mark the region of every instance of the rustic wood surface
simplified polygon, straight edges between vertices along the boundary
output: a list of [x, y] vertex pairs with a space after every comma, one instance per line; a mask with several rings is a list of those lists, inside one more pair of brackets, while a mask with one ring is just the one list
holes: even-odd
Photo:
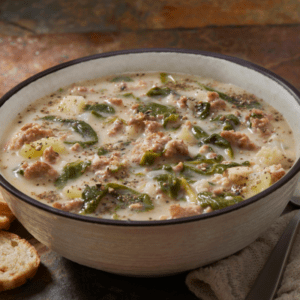
[[[132, 0], [94, 1], [64, 1], [54, 0], [40, 1], [36, 0], [20, 1], [1, 0], [0, 5], [0, 97], [17, 84], [29, 77], [54, 65], [87, 55], [111, 51], [138, 48], [181, 48], [216, 52], [241, 58], [255, 63], [272, 71], [300, 89], [300, 5], [298, 0], [277, 0], [261, 1], [231, 0], [227, 1], [215, 0], [193, 0], [181, 1], [173, 0], [152, 1]], [[187, 288], [184, 282], [186, 273], [162, 278], [133, 278], [114, 275], [82, 266], [61, 257], [38, 242], [28, 233], [18, 221], [14, 222], [9, 230], [29, 240], [37, 249], [41, 256], [42, 264], [33, 280], [21, 287], [14, 290], [1, 293], [1, 299], [7, 300], [32, 299], [146, 299], [197, 299]]]

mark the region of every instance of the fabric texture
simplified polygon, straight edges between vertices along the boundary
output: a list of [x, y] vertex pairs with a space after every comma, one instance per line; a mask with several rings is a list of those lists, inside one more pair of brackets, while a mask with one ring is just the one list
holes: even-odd
[[[244, 300], [258, 275], [265, 263], [269, 255], [284, 231], [287, 225], [297, 211], [292, 212], [282, 216], [264, 233], [254, 242], [242, 250], [222, 260], [207, 266], [191, 271], [186, 278], [186, 283], [189, 289], [199, 298], [203, 300]], [[300, 300], [300, 233], [298, 232], [281, 284], [275, 297], [276, 300]]]

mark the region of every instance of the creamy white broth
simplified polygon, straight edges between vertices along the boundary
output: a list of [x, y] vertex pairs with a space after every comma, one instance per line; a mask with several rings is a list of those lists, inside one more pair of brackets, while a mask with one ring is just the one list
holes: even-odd
[[[140, 220], [151, 220], [176, 218], [205, 213], [239, 202], [263, 190], [281, 178], [293, 164], [295, 157], [293, 133], [280, 113], [262, 100], [231, 84], [220, 83], [211, 79], [180, 74], [140, 73], [102, 78], [73, 84], [37, 101], [20, 114], [7, 134], [9, 138], [2, 147], [1, 168], [6, 178], [24, 193], [46, 204], [66, 211], [105, 218]], [[78, 165], [87, 163], [80, 172], [81, 176], [67, 180], [62, 186], [57, 186], [66, 165], [74, 162]], [[85, 138], [71, 128], [76, 119], [90, 125], [94, 133]], [[153, 109], [143, 110], [143, 104], [154, 103], [170, 107], [166, 115], [159, 113], [154, 116]], [[87, 105], [107, 104], [110, 111], [87, 110]], [[154, 88], [160, 88], [164, 95], [146, 95]], [[216, 144], [216, 137], [228, 145], [225, 150]], [[195, 132], [195, 125], [204, 131], [205, 136], [199, 137]], [[101, 146], [108, 153], [98, 153]], [[56, 116], [55, 120], [44, 120], [50, 116]], [[95, 132], [98, 141], [93, 142]], [[204, 116], [205, 107], [209, 108]], [[232, 161], [238, 165], [229, 165]], [[88, 140], [92, 145], [85, 145]], [[231, 104], [230, 99], [237, 101]], [[215, 119], [223, 115], [219, 121]], [[217, 172], [210, 171], [219, 168]]]

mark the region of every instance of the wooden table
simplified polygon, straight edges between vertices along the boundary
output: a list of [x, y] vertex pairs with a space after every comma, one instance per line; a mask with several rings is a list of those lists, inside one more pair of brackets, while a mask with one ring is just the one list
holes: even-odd
[[[122, 0], [106, 1], [63, 1], [53, 0], [43, 1], [31, 0], [26, 2], [5, 0], [0, 2], [0, 97], [14, 86], [28, 77], [54, 65], [87, 55], [111, 51], [138, 48], [181, 48], [216, 52], [245, 59], [262, 66], [281, 76], [300, 90], [300, 34], [300, 9], [299, 2], [295, 0], [277, 1], [234, 1], [220, 1], [188, 0], [184, 2], [165, 0], [155, 2]], [[9, 230], [29, 240], [37, 249], [41, 256], [42, 263], [35, 277], [25, 285], [14, 290], [1, 293], [1, 300], [42, 299], [123, 299], [197, 299], [187, 288], [184, 282], [186, 274], [160, 278], [133, 278], [114, 275], [82, 266], [63, 258], [34, 239], [22, 226], [18, 221], [14, 222]]]

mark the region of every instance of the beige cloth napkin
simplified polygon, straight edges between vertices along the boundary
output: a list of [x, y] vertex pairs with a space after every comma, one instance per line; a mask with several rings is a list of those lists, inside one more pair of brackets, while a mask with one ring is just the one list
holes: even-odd
[[[280, 237], [289, 222], [296, 213], [296, 210], [281, 217], [264, 233], [254, 242], [250, 245], [237, 253], [229, 257], [208, 266], [192, 271], [187, 275], [186, 282], [189, 289], [198, 297], [203, 300], [244, 300], [270, 253]], [[275, 298], [277, 300], [300, 300], [300, 233], [298, 232], [294, 246], [279, 289]]]

